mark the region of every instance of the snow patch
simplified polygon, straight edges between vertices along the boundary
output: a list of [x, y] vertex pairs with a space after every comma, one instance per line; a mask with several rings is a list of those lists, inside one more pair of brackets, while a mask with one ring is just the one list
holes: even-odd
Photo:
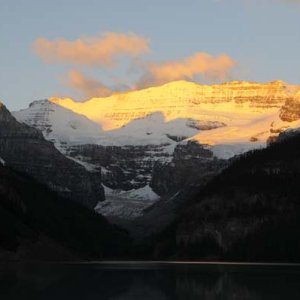
[[77, 156], [76, 158], [69, 156], [65, 156], [68, 158], [83, 166], [87, 171], [92, 173], [97, 172], [101, 171], [99, 170], [101, 169], [97, 166], [93, 164], [89, 163], [84, 160], [86, 159], [81, 156]]
[[189, 124], [190, 120], [185, 118], [168, 121], [166, 121], [164, 115], [160, 112], [154, 112], [156, 113], [151, 113], [141, 118], [133, 120], [129, 123], [120, 128], [105, 132], [105, 134], [99, 139], [98, 144], [110, 146], [111, 145], [115, 146], [138, 145], [142, 146], [147, 145], [169, 145], [176, 144], [176, 137], [179, 140], [194, 136], [200, 130], [190, 127]]
[[120, 190], [114, 190], [107, 187], [103, 185], [105, 193], [106, 199], [105, 201], [99, 202], [95, 208], [95, 211], [107, 217], [117, 217], [130, 220], [134, 219], [143, 215], [144, 210], [152, 205], [161, 198], [147, 185], [141, 188], [137, 189], [133, 189], [128, 191]]
[[212, 151], [214, 156], [220, 159], [229, 159], [237, 155], [240, 155], [246, 152], [266, 147], [266, 143], [264, 142], [260, 142], [256, 143], [247, 143], [227, 144], [222, 144], [216, 145], [212, 147], [208, 146], [204, 147]]
[[158, 201], [159, 197], [152, 189], [149, 185], [147, 185], [141, 188], [129, 190], [130, 191], [120, 190], [115, 190], [103, 185], [105, 193], [106, 196], [111, 197], [124, 198], [124, 199], [128, 198], [149, 202]]
[[[0, 157], [0, 164], [3, 166], [7, 165], [6, 164], [5, 160]], [[1, 104], [1, 103], [0, 102], [0, 104]]]

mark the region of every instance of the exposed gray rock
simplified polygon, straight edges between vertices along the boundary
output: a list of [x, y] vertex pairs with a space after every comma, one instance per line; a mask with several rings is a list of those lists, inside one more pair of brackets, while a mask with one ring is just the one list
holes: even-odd
[[228, 162], [224, 160], [216, 159], [210, 150], [204, 148], [204, 146], [192, 141], [187, 142], [189, 143], [177, 145], [174, 151], [172, 161], [165, 163], [159, 161], [155, 163], [153, 170], [152, 179], [150, 185], [156, 193], [162, 196], [172, 193], [174, 193], [187, 187], [200, 186], [204, 184], [224, 168]]

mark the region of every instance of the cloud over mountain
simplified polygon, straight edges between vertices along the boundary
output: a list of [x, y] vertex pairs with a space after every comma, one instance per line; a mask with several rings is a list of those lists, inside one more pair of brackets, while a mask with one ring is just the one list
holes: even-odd
[[[110, 88], [100, 80], [92, 78], [83, 74], [80, 69], [84, 68], [85, 73], [87, 68], [96, 68], [103, 71], [110, 69], [108, 73], [101, 74], [106, 76], [108, 81], [114, 86], [113, 82], [117, 74], [119, 86], [126, 86], [130, 89], [136, 89], [163, 84], [168, 82], [182, 79], [193, 80], [201, 78], [208, 80], [216, 79], [221, 80], [225, 79], [237, 64], [233, 58], [226, 54], [221, 54], [216, 56], [203, 52], [198, 52], [185, 58], [172, 61], [160, 62], [148, 61], [139, 56], [150, 51], [150, 43], [148, 39], [133, 33], [124, 34], [111, 32], [107, 32], [97, 37], [83, 37], [72, 41], [62, 38], [56, 39], [51, 41], [45, 38], [40, 38], [34, 41], [33, 46], [33, 50], [44, 62], [48, 63], [67, 64], [77, 68], [70, 70], [66, 79], [61, 82], [66, 86], [73, 89], [85, 98], [109, 96], [113, 93], [113, 90], [120, 90], [118, 86], [114, 88]], [[124, 56], [131, 59], [130, 65], [138, 74], [136, 78], [133, 77], [127, 78], [125, 73], [121, 79], [120, 77]]]
[[51, 41], [45, 38], [38, 38], [33, 44], [33, 48], [36, 54], [47, 63], [66, 63], [76, 65], [81, 65], [101, 67], [110, 67], [114, 65], [116, 58], [123, 55], [132, 56], [136, 56], [149, 51], [149, 43], [147, 39], [132, 33], [126, 34], [112, 33], [114, 32], [107, 32], [98, 37], [83, 37], [73, 41], [71, 41], [61, 38]]
[[206, 78], [213, 79], [223, 79], [227, 76], [230, 71], [237, 63], [229, 56], [225, 54], [220, 55], [215, 57], [207, 53], [198, 52], [193, 55], [181, 60], [174, 61], [162, 63], [149, 63], [146, 68], [146, 72], [139, 81], [137, 85], [139, 87], [144, 87], [161, 84], [172, 81], [176, 80], [185, 79], [194, 79], [194, 77], [200, 75]]
[[76, 70], [71, 70], [68, 75], [68, 79], [63, 81], [63, 83], [67, 86], [71, 88], [80, 93], [83, 97], [88, 99], [94, 97], [103, 97], [111, 95], [113, 92], [112, 90], [100, 81], [85, 75], [82, 73]]

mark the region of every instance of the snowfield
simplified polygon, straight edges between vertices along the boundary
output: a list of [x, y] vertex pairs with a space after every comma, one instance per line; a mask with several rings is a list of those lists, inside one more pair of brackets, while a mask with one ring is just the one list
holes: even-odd
[[117, 190], [113, 190], [105, 186], [104, 187], [105, 192], [106, 200], [102, 202], [99, 202], [95, 208], [97, 212], [105, 216], [112, 217], [118, 217], [124, 219], [130, 220], [134, 219], [143, 215], [144, 210], [152, 205], [159, 200], [159, 197], [148, 185], [144, 187], [139, 189], [135, 189], [128, 191]]
[[2, 166], [6, 166], [4, 165], [6, 164], [4, 160], [0, 157], [0, 163]]

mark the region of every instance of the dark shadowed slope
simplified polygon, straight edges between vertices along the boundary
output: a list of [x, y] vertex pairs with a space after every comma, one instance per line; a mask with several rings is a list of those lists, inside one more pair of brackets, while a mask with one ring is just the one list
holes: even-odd
[[184, 208], [179, 211], [177, 219], [172, 225], [159, 236], [154, 237], [155, 246], [153, 250], [154, 256], [162, 258], [168, 257], [190, 259], [216, 259], [254, 261], [300, 261], [300, 136], [297, 134], [273, 144], [266, 149], [251, 152], [235, 160], [230, 167], [225, 170], [202, 189], [189, 201], [184, 204]]
[[127, 250], [128, 240], [127, 233], [108, 223], [105, 219], [79, 204], [63, 198], [50, 190], [47, 187], [36, 182], [31, 178], [15, 172], [8, 168], [0, 165], [0, 260], [58, 260], [81, 259], [93, 259], [114, 258], [119, 257], [125, 254]]

